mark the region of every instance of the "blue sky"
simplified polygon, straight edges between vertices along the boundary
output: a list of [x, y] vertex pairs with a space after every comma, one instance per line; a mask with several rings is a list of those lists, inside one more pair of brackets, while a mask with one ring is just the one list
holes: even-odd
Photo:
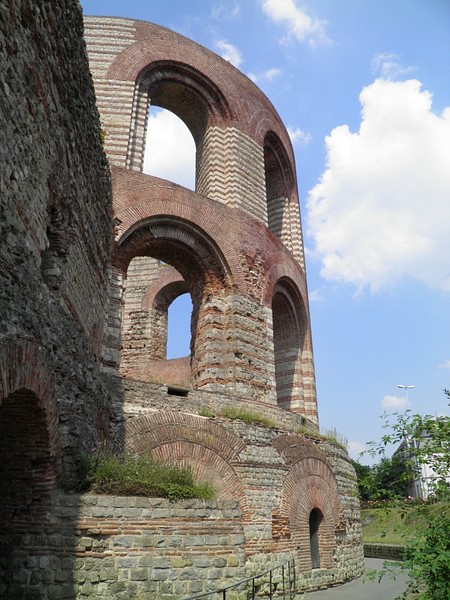
[[[443, 388], [450, 388], [450, 264], [449, 259], [450, 205], [450, 1], [442, 0], [167, 0], [162, 2], [143, 0], [81, 0], [85, 14], [120, 16], [147, 20], [171, 28], [223, 56], [256, 82], [271, 100], [289, 130], [295, 148], [305, 243], [320, 421], [322, 429], [334, 427], [349, 440], [349, 451], [354, 458], [367, 441], [382, 436], [380, 414], [405, 409], [406, 397], [397, 384], [414, 385], [408, 396], [413, 412], [449, 414]], [[164, 172], [164, 165], [151, 162], [151, 152], [146, 157], [146, 170], [190, 186], [192, 152], [187, 141], [178, 145], [180, 161], [174, 174]], [[156, 111], [151, 116], [149, 131], [156, 141], [159, 128], [178, 127]], [[164, 148], [160, 145], [157, 158], [164, 163]]]

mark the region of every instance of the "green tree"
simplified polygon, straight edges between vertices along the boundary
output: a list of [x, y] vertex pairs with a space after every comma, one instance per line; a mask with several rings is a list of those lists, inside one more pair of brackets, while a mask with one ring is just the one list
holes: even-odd
[[367, 501], [373, 499], [373, 470], [371, 466], [361, 464], [357, 461], [351, 460], [352, 464], [356, 472], [359, 496], [362, 501]]
[[379, 500], [390, 500], [404, 497], [405, 485], [405, 468], [402, 461], [397, 457], [389, 458], [383, 457], [380, 462], [372, 466], [364, 465], [356, 461], [352, 461], [357, 477], [359, 497], [362, 501]]
[[[384, 415], [384, 426], [388, 431], [379, 442], [370, 442], [371, 454], [385, 457], [386, 447], [392, 444], [397, 445], [404, 444], [404, 459], [408, 465], [402, 480], [405, 484], [414, 471], [423, 464], [429, 465], [437, 475], [436, 480], [431, 486], [431, 493], [442, 502], [442, 510], [437, 514], [433, 514], [425, 503], [422, 509], [427, 517], [428, 525], [422, 533], [418, 534], [416, 540], [406, 548], [404, 564], [417, 588], [424, 583], [426, 588], [420, 597], [424, 600], [449, 600], [450, 594], [450, 492], [447, 480], [450, 473], [450, 418], [446, 416], [436, 417], [429, 415], [422, 416], [407, 411], [403, 414], [395, 414], [391, 416]], [[445, 395], [450, 399], [450, 391], [444, 390]]]

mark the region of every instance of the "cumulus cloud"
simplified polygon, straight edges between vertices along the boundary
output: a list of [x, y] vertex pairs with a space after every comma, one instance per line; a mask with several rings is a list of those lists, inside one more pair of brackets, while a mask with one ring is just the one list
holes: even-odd
[[144, 166], [143, 171], [148, 174], [167, 179], [191, 189], [195, 189], [195, 143], [186, 125], [175, 115], [169, 111], [160, 109], [152, 109], [149, 118], [144, 159]]
[[270, 68], [258, 74], [248, 73], [249, 78], [256, 83], [261, 83], [259, 82], [266, 81], [270, 82], [278, 78], [282, 74], [282, 70], [277, 68]]
[[353, 134], [346, 125], [336, 127], [326, 139], [327, 167], [319, 182], [309, 193], [307, 204], [308, 231], [313, 240], [313, 254], [322, 262], [321, 274], [325, 279], [354, 284], [359, 290], [368, 286], [373, 292], [392, 287], [403, 278], [412, 278], [431, 287], [450, 291], [450, 271], [448, 257], [448, 242], [450, 231], [450, 167], [450, 106], [440, 115], [433, 113], [431, 106], [432, 98], [429, 92], [422, 89], [418, 80], [395, 82], [379, 79], [361, 91], [362, 116], [359, 131]]
[[293, 128], [287, 127], [288, 133], [293, 144], [297, 144], [300, 145], [305, 146], [309, 144], [311, 140], [311, 136], [309, 133], [305, 132], [299, 128]]
[[450, 369], [450, 360], [447, 360], [445, 361], [438, 366], [442, 369]]
[[242, 55], [237, 47], [223, 39], [215, 42], [215, 46], [219, 51], [221, 57], [228, 61], [236, 67], [238, 68], [243, 61]]
[[402, 397], [390, 395], [385, 395], [381, 402], [382, 408], [386, 410], [396, 410], [403, 409], [407, 408], [408, 402], [407, 397]]
[[401, 78], [409, 75], [417, 69], [411, 66], [402, 66], [399, 61], [399, 56], [393, 53], [384, 53], [379, 53], [374, 56], [371, 62], [372, 70], [375, 76], [380, 76], [384, 79], [393, 80]]
[[265, 13], [275, 22], [283, 25], [286, 29], [287, 33], [282, 39], [282, 43], [287, 43], [293, 38], [302, 43], [306, 43], [313, 47], [322, 44], [329, 42], [325, 32], [326, 22], [311, 18], [308, 14], [297, 6], [294, 0], [261, 0], [261, 5]]

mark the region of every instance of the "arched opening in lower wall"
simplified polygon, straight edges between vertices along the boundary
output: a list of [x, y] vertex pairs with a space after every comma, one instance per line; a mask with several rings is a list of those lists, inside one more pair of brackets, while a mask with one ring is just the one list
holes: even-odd
[[310, 541], [311, 563], [312, 569], [320, 568], [320, 527], [322, 523], [323, 519], [323, 515], [319, 508], [314, 508], [311, 512], [309, 518], [309, 535]]
[[51, 507], [50, 496], [55, 484], [55, 473], [52, 457], [45, 409], [40, 406], [38, 397], [28, 389], [20, 389], [4, 398], [0, 406], [0, 581], [8, 581], [13, 558], [27, 552], [27, 548], [37, 546], [37, 537], [46, 533], [46, 521]]

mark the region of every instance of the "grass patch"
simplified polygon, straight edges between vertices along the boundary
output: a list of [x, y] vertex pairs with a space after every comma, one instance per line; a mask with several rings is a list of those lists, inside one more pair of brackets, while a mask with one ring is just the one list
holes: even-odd
[[168, 498], [173, 500], [194, 498], [205, 499], [212, 499], [215, 495], [213, 487], [208, 484], [199, 484], [194, 481], [191, 469], [178, 467], [174, 465], [154, 462], [150, 454], [137, 455], [127, 454], [121, 457], [102, 451], [95, 451], [85, 462], [80, 488], [84, 491], [89, 491], [100, 494], [157, 497]]
[[201, 407], [198, 412], [199, 415], [205, 417], [214, 417], [215, 415], [214, 413], [209, 407], [205, 406], [203, 407]]
[[226, 407], [221, 411], [220, 415], [229, 419], [234, 420], [238, 419], [248, 424], [257, 424], [261, 426], [270, 428], [277, 427], [274, 421], [257, 413], [240, 408], [230, 407]]
[[381, 508], [366, 508], [361, 510], [362, 532], [363, 542], [368, 543], [378, 543], [404, 545], [414, 541], [418, 533], [424, 531], [429, 521], [427, 514], [437, 515], [441, 513], [448, 505], [444, 503], [428, 504], [426, 514], [423, 507], [416, 505], [410, 507], [391, 505]]

